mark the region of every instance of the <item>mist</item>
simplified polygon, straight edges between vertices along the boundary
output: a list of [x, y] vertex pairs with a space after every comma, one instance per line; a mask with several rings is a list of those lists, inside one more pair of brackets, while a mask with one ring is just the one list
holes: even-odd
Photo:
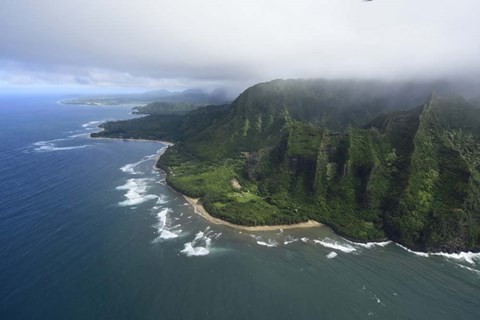
[[478, 19], [480, 2], [475, 0], [376, 0], [372, 1], [352, 0], [301, 0], [296, 2], [280, 0], [249, 1], [191, 0], [178, 1], [74, 0], [69, 1], [51, 0], [3, 0], [0, 7], [0, 90], [37, 87], [120, 88], [131, 91], [140, 88], [161, 88], [177, 90], [196, 87], [211, 90], [217, 87], [225, 87], [237, 92], [255, 83], [280, 78], [349, 78], [403, 81], [435, 81], [442, 80], [468, 83], [480, 74], [480, 23]]

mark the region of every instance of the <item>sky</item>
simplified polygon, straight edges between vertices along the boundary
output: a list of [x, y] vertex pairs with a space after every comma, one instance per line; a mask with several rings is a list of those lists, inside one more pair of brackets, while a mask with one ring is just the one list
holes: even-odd
[[218, 87], [244, 88], [255, 83], [280, 78], [324, 78], [431, 79], [463, 77], [475, 77], [480, 74], [480, 0], [288, 0], [9, 0], [0, 0], [0, 92], [24, 90], [114, 90], [135, 91], [161, 88], [175, 90], [190, 88], [212, 89]]

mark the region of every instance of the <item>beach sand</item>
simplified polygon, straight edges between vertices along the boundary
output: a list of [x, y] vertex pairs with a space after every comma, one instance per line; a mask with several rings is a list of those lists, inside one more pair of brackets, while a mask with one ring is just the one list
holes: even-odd
[[285, 225], [276, 225], [254, 226], [245, 226], [233, 224], [220, 219], [214, 217], [209, 214], [205, 209], [201, 203], [198, 198], [191, 198], [184, 195], [184, 198], [195, 208], [195, 212], [202, 216], [207, 220], [215, 224], [224, 225], [237, 229], [251, 231], [269, 231], [283, 229], [307, 228], [323, 226], [321, 223], [311, 220], [304, 222], [295, 224]]

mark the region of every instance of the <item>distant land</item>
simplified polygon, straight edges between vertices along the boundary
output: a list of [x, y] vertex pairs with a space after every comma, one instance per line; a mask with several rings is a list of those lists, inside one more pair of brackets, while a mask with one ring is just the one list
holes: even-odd
[[330, 226], [338, 233], [348, 238], [366, 241], [390, 239], [417, 251], [480, 251], [480, 110], [477, 100], [467, 100], [455, 94], [450, 86], [440, 83], [387, 83], [375, 81], [338, 80], [275, 80], [248, 88], [232, 102], [201, 107], [183, 114], [159, 114], [147, 108], [136, 110], [148, 113], [147, 117], [101, 124], [103, 130], [90, 136], [99, 137], [168, 140], [175, 142], [158, 161], [157, 166], [167, 171], [167, 181], [173, 188], [190, 197], [199, 198], [206, 210], [213, 216], [229, 222], [248, 226], [290, 224], [314, 220]]
[[[174, 92], [166, 90], [156, 90], [135, 94], [115, 94], [103, 96], [88, 96], [62, 100], [59, 102], [63, 104], [84, 105], [95, 105], [99, 106], [114, 105], [142, 105], [154, 103], [163, 103], [167, 105], [167, 109], [174, 109], [174, 105], [184, 111], [190, 111], [198, 107], [214, 104], [223, 104], [231, 101], [228, 97], [226, 90], [220, 88], [209, 92], [199, 89], [191, 89], [178, 92]], [[142, 113], [142, 107], [151, 112], [155, 110], [155, 106], [140, 107], [137, 112]]]

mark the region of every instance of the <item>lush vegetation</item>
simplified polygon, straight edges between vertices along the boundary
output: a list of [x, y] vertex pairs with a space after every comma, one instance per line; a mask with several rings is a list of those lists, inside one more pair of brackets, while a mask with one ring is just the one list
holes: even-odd
[[182, 115], [201, 107], [201, 105], [190, 103], [183, 103], [161, 102], [153, 102], [143, 106], [133, 107], [133, 113], [138, 114], [163, 115]]
[[[104, 124], [104, 131], [94, 136], [131, 137], [175, 140], [176, 146], [169, 148], [157, 164], [168, 172], [167, 182], [181, 193], [201, 199], [205, 207], [212, 215], [236, 224], [257, 225], [293, 223], [313, 219], [327, 224], [344, 236], [364, 240], [377, 240], [388, 237], [418, 250], [480, 250], [480, 109], [457, 97], [449, 98], [429, 97], [424, 91], [408, 92], [398, 87], [369, 82], [312, 80], [308, 81], [282, 81], [278, 80], [249, 88], [230, 105], [202, 107], [182, 116], [165, 116], [151, 115], [143, 118]], [[397, 111], [405, 106], [415, 106], [407, 111]]]

